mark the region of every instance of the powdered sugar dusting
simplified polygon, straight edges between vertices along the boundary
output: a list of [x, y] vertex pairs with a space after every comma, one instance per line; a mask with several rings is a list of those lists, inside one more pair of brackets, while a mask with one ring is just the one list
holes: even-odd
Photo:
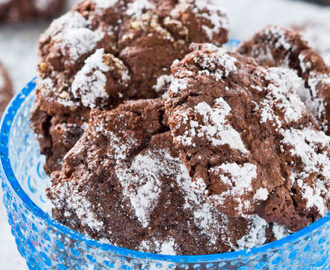
[[327, 89], [330, 89], [330, 73], [318, 73], [310, 72], [309, 77], [307, 82], [309, 87], [309, 92], [300, 92], [300, 95], [307, 107], [319, 121], [321, 127], [326, 130], [330, 124], [323, 120], [325, 116], [325, 100], [319, 92], [319, 88], [321, 85]]
[[278, 48], [284, 48], [285, 50], [289, 50], [293, 47], [292, 46], [288, 40], [287, 40], [284, 29], [282, 27], [276, 26], [271, 26], [266, 29], [266, 35], [270, 40], [273, 38], [277, 39], [276, 40], [275, 47]]
[[170, 86], [170, 92], [173, 93], [178, 93], [183, 90], [187, 89], [188, 85], [188, 83], [186, 79], [174, 78], [172, 81], [172, 82]]
[[287, 230], [285, 226], [277, 225], [279, 224], [274, 223], [272, 227], [272, 229], [275, 239], [279, 240], [287, 236], [288, 234], [289, 236], [289, 231]]
[[307, 61], [306, 60], [304, 55], [303, 54], [299, 54], [298, 59], [299, 60], [301, 69], [303, 73], [309, 72], [312, 66], [311, 62]]
[[267, 222], [263, 219], [257, 215], [253, 216], [251, 216], [251, 219], [252, 223], [248, 234], [242, 237], [241, 239], [237, 240], [237, 243], [239, 248], [237, 249], [247, 249], [264, 244], [266, 241], [266, 230], [269, 226]]
[[164, 240], [160, 240], [154, 239], [150, 241], [151, 240], [145, 240], [141, 242], [140, 247], [139, 249], [144, 252], [149, 252], [152, 250], [157, 250], [155, 251], [159, 254], [168, 255], [177, 255], [177, 253], [175, 250], [176, 246], [175, 239], [171, 238], [173, 237], [168, 237], [168, 238]]
[[302, 92], [308, 91], [304, 86], [304, 82], [292, 71], [285, 68], [268, 68], [267, 71], [267, 79], [271, 82], [268, 87], [268, 92], [263, 102], [259, 105], [261, 110], [261, 123], [264, 123], [268, 121], [273, 121], [279, 129], [282, 125], [279, 116], [275, 111], [278, 110], [283, 112], [286, 123], [296, 122], [301, 118], [306, 111], [305, 106], [299, 97], [297, 93]]
[[[77, 215], [83, 226], [87, 226], [94, 231], [99, 231], [103, 225], [103, 221], [98, 218], [95, 214], [96, 210], [91, 202], [87, 199], [87, 195], [89, 188], [87, 185], [84, 189], [80, 189], [80, 184], [73, 181], [62, 181], [60, 185], [53, 186], [54, 191], [56, 192], [59, 199], [52, 201], [55, 208], [61, 207], [62, 201], [65, 201], [68, 211], [63, 214], [67, 217], [70, 217], [72, 212]], [[97, 207], [101, 207], [100, 205]], [[67, 195], [70, 194], [70, 196]]]
[[183, 135], [176, 136], [174, 140], [183, 145], [195, 145], [195, 140], [206, 138], [213, 146], [229, 145], [233, 149], [238, 150], [245, 154], [248, 152], [243, 143], [239, 134], [231, 125], [227, 123], [227, 117], [229, 116], [231, 109], [227, 102], [222, 98], [216, 99], [213, 107], [204, 102], [198, 104], [192, 109], [202, 118], [198, 122], [189, 118], [188, 112], [183, 112], [178, 115], [179, 120], [179, 125], [187, 123], [186, 130]]
[[144, 154], [140, 154], [135, 157], [131, 165], [127, 167], [123, 164], [119, 165], [116, 170], [116, 174], [123, 188], [123, 192], [124, 196], [128, 197], [138, 219], [141, 223], [143, 227], [147, 227], [149, 223], [150, 214], [157, 205], [158, 198], [161, 192], [161, 175], [171, 174], [170, 168], [160, 160], [157, 156], [150, 152]]
[[159, 246], [160, 246], [159, 251], [160, 254], [175, 255], [176, 255], [175, 248], [174, 250], [175, 244], [175, 240], [172, 238], [170, 238], [165, 241], [162, 242]]
[[256, 165], [249, 163], [244, 163], [243, 165], [239, 165], [236, 163], [225, 163], [221, 165], [210, 169], [210, 172], [218, 176], [218, 180], [227, 187], [227, 190], [221, 193], [222, 194], [211, 195], [210, 198], [220, 205], [224, 205], [226, 200], [233, 199], [237, 202], [237, 206], [235, 210], [241, 214], [248, 209], [244, 209], [250, 205], [250, 201], [244, 199], [244, 195], [248, 193], [253, 191], [252, 181], [257, 178], [257, 169]]
[[[199, 73], [203, 75], [210, 75], [214, 77], [218, 82], [225, 77], [228, 77], [230, 73], [237, 71], [236, 62], [236, 58], [228, 54], [228, 50], [223, 48], [219, 48], [215, 50], [213, 49], [210, 55], [209, 51], [203, 52], [197, 57], [195, 59], [195, 63], [198, 63], [203, 69]], [[203, 45], [204, 50], [206, 45]]]
[[[302, 130], [293, 129], [281, 130], [283, 137], [282, 143], [291, 147], [290, 154], [300, 159], [304, 165], [302, 171], [296, 171], [294, 167], [292, 169], [290, 178], [293, 184], [297, 183], [301, 189], [303, 198], [306, 200], [306, 208], [316, 207], [321, 215], [323, 216], [330, 210], [327, 208], [326, 201], [330, 199], [328, 189], [330, 182], [330, 160], [328, 150], [327, 150], [330, 146], [330, 137], [327, 136], [322, 132], [310, 128], [306, 128]], [[314, 174], [314, 178], [313, 185], [308, 184], [307, 178]]]
[[267, 200], [269, 193], [267, 190], [268, 189], [263, 188], [259, 188], [256, 192], [254, 196], [254, 199], [258, 200], [262, 200], [263, 201]]
[[128, 4], [128, 8], [126, 12], [127, 15], [129, 16], [138, 17], [142, 15], [144, 11], [152, 8], [154, 6], [147, 0], [136, 0], [133, 2]]
[[95, 53], [85, 60], [85, 63], [83, 67], [76, 75], [72, 84], [72, 92], [75, 98], [80, 98], [82, 103], [86, 107], [93, 108], [97, 108], [96, 102], [99, 100], [105, 101], [108, 97], [108, 94], [105, 88], [107, 79], [104, 73], [110, 70], [110, 67], [103, 63], [104, 49], [98, 49]]
[[[215, 244], [219, 238], [219, 237], [230, 246], [233, 244], [226, 236], [228, 233], [227, 227], [228, 225], [228, 219], [226, 215], [216, 209], [209, 201], [205, 199], [204, 195], [205, 185], [201, 178], [199, 182], [200, 185], [196, 185], [192, 186], [194, 182], [192, 182], [188, 171], [186, 167], [179, 159], [175, 158], [176, 159], [171, 158], [176, 166], [178, 166], [176, 175], [177, 187], [181, 189], [183, 195], [185, 200], [184, 209], [189, 209], [193, 214], [193, 220], [196, 225], [200, 228], [202, 234], [206, 235], [208, 237], [211, 244]], [[169, 156], [166, 158], [170, 158]]]
[[157, 81], [156, 85], [153, 86], [153, 88], [156, 92], [160, 92], [164, 90], [165, 87], [171, 83], [173, 79], [173, 75], [172, 74], [168, 75], [164, 74], [166, 75], [159, 76], [157, 79]]
[[114, 6], [118, 1], [119, 0], [93, 0], [94, 4], [95, 2], [97, 6], [103, 8], [109, 8]]
[[94, 31], [88, 28], [91, 26], [90, 22], [85, 19], [79, 12], [71, 11], [69, 12], [53, 22], [49, 28], [41, 37], [41, 41], [46, 40], [50, 35], [56, 43], [55, 47], [59, 48], [63, 56], [68, 54], [70, 61], [74, 62], [80, 58], [83, 55], [93, 50], [96, 46], [97, 42], [103, 38], [104, 35], [105, 34], [98, 30]]
[[227, 12], [223, 9], [221, 9], [217, 6], [209, 4], [208, 1], [204, 0], [198, 0], [200, 1], [195, 1], [195, 6], [193, 9], [193, 11], [197, 17], [201, 17], [204, 19], [208, 20], [212, 25], [212, 26], [207, 25], [203, 25], [202, 27], [205, 32], [210, 40], [212, 40], [214, 36], [215, 35], [220, 33], [221, 29], [229, 30], [229, 19], [227, 15]]

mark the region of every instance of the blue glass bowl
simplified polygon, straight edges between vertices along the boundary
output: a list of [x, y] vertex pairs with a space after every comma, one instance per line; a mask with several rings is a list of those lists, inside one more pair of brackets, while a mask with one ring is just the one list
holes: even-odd
[[30, 127], [29, 117], [33, 103], [34, 97], [35, 81], [31, 81], [24, 89], [13, 98], [2, 118], [0, 140], [0, 151], [1, 167], [0, 172], [4, 194], [4, 201], [8, 214], [8, 219], [20, 253], [25, 258], [30, 269], [173, 269], [314, 269], [330, 269], [330, 214], [302, 230], [283, 239], [258, 247], [247, 250], [220, 254], [193, 256], [170, 256], [146, 253], [117, 247], [91, 239], [59, 223], [49, 215], [50, 207], [43, 190], [49, 185], [49, 180], [42, 168], [45, 159], [40, 155], [38, 143]]

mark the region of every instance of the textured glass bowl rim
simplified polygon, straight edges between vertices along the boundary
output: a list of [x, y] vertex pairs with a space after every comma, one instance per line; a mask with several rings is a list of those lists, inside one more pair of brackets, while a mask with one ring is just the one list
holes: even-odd
[[323, 218], [318, 220], [307, 227], [297, 232], [282, 239], [274, 241], [265, 245], [245, 250], [217, 254], [203, 255], [165, 255], [141, 252], [124, 248], [118, 247], [92, 239], [75, 231], [72, 229], [61, 224], [39, 208], [28, 196], [24, 191], [18, 182], [15, 176], [10, 162], [8, 145], [11, 126], [17, 114], [20, 110], [21, 106], [29, 95], [33, 94], [36, 86], [35, 79], [34, 79], [12, 99], [5, 111], [2, 118], [0, 132], [0, 138], [2, 143], [0, 145], [1, 163], [1, 167], [4, 176], [10, 184], [15, 193], [22, 201], [25, 207], [34, 215], [41, 220], [48, 226], [68, 237], [74, 240], [83, 242], [88, 246], [95, 247], [107, 252], [110, 252], [117, 255], [140, 259], [162, 261], [176, 263], [188, 263], [219, 262], [229, 260], [242, 258], [255, 255], [260, 255], [273, 249], [280, 248], [287, 244], [293, 243], [307, 236], [328, 223], [330, 224], [330, 212]]

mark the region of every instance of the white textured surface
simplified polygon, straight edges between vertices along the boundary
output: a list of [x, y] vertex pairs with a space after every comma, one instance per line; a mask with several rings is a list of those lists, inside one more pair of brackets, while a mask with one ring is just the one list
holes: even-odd
[[[330, 24], [330, 8], [318, 7], [313, 5], [295, 1], [277, 0], [211, 0], [215, 4], [219, 3], [228, 10], [231, 21], [231, 37], [241, 39], [245, 39], [266, 25], [273, 24], [288, 25], [305, 21], [306, 19], [313, 20], [313, 19]], [[0, 59], [7, 67], [11, 76], [16, 91], [20, 89], [36, 74], [37, 52], [36, 41], [39, 35], [46, 27], [50, 23], [44, 22], [42, 23], [28, 24], [12, 26], [0, 26]], [[7, 218], [2, 203], [0, 202], [0, 269], [15, 270], [27, 269], [23, 260], [19, 256], [13, 238], [10, 233], [10, 229], [7, 223]], [[77, 0], [70, 0], [71, 4]]]

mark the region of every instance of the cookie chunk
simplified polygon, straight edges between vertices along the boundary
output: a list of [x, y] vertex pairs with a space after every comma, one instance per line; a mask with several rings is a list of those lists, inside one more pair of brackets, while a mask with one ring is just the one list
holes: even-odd
[[13, 96], [13, 90], [12, 85], [7, 72], [0, 62], [0, 118], [12, 96]]
[[306, 86], [305, 91], [299, 93], [307, 107], [312, 112], [323, 129], [329, 134], [330, 112], [330, 67], [325, 64], [321, 56], [317, 53], [304, 41], [299, 33], [277, 26], [269, 26], [255, 34], [251, 39], [245, 42], [238, 48], [238, 52], [244, 55], [251, 56], [259, 63], [265, 66], [274, 66], [285, 67], [294, 70], [304, 81]]
[[[76, 125], [80, 126], [88, 120], [89, 111], [94, 108], [103, 109], [110, 109], [128, 99], [155, 98], [164, 95], [171, 80], [170, 67], [174, 59], [182, 59], [186, 53], [191, 42], [210, 42], [220, 45], [227, 41], [228, 23], [227, 15], [221, 10], [202, 1], [185, 0], [181, 1], [112, 1], [84, 0], [64, 16], [54, 21], [49, 28], [41, 37], [39, 45], [39, 50], [41, 58], [39, 65], [36, 106], [32, 118], [42, 148], [47, 157], [46, 171], [50, 172], [60, 168], [60, 162], [64, 155], [74, 144], [69, 143], [62, 150], [54, 149], [59, 140], [65, 141], [71, 132], [69, 127], [73, 126], [76, 134]], [[55, 122], [60, 125], [65, 124], [67, 132], [61, 132], [61, 136], [53, 136], [50, 132]], [[51, 156], [57, 150], [59, 155]]]
[[0, 2], [0, 22], [19, 22], [23, 21], [34, 20], [37, 18], [52, 18], [60, 12], [64, 6], [65, 0], [4, 0]]
[[283, 226], [293, 232], [305, 227], [328, 212], [330, 204], [329, 192], [330, 184], [330, 138], [322, 132], [313, 115], [306, 107], [297, 94], [305, 86], [303, 80], [293, 71], [285, 68], [260, 66], [251, 58], [210, 45], [193, 44], [193, 52], [189, 54], [181, 61], [172, 66], [173, 77], [166, 106], [169, 124], [174, 143], [181, 159], [188, 168], [194, 189], [204, 194], [206, 199], [223, 213], [231, 217], [247, 217], [257, 215], [268, 222]]
[[[262, 244], [271, 238], [275, 238], [272, 228], [266, 221], [256, 215], [252, 215], [248, 218], [241, 216], [234, 217], [221, 212], [208, 201], [200, 190], [192, 189], [190, 176], [186, 167], [181, 161], [173, 143], [172, 136], [167, 125], [163, 102], [159, 100], [129, 101], [110, 111], [92, 110], [89, 124], [82, 136], [65, 157], [62, 169], [53, 174], [52, 185], [47, 192], [54, 205], [53, 216], [62, 223], [92, 237], [119, 246], [149, 252], [168, 254], [206, 254], [223, 252], [251, 247], [256, 244]], [[246, 170], [255, 170], [247, 166]], [[282, 231], [286, 230], [276, 225]]]

